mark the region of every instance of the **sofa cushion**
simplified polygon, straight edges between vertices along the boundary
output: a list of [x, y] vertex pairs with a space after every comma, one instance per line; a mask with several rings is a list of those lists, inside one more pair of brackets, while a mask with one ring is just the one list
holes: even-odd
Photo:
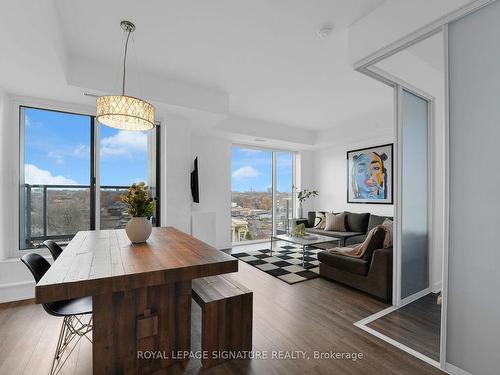
[[370, 240], [367, 246], [365, 253], [364, 253], [362, 258], [367, 261], [371, 261], [372, 257], [374, 251], [378, 249], [382, 249], [384, 245], [385, 236], [386, 234], [386, 230], [382, 227], [377, 227], [379, 228], [375, 228]]
[[327, 213], [325, 214], [326, 218], [326, 224], [324, 229], [328, 231], [346, 232], [345, 223], [345, 213], [334, 214], [332, 213]]
[[335, 268], [352, 273], [362, 275], [367, 275], [369, 270], [369, 262], [363, 259], [354, 258], [332, 253], [328, 251], [323, 251], [318, 253], [318, 260], [323, 263]]
[[363, 233], [355, 232], [346, 232], [328, 231], [319, 229], [311, 228], [306, 228], [306, 232], [308, 233], [321, 235], [339, 238], [341, 238], [341, 239], [359, 235]]
[[346, 230], [352, 232], [367, 233], [368, 223], [370, 215], [369, 213], [356, 213], [346, 212]]
[[307, 228], [313, 228], [314, 226], [315, 216], [316, 218], [316, 212], [314, 211], [310, 211], [309, 210], [307, 218], [308, 222]]
[[325, 213], [319, 212], [319, 210], [316, 214], [315, 218], [314, 227], [316, 229], [325, 229], [326, 222], [326, 218]]
[[367, 231], [368, 232], [375, 227], [379, 225], [382, 225], [385, 220], [388, 219], [392, 220], [392, 217], [384, 216], [380, 216], [371, 214], [369, 218], [368, 226]]
[[393, 221], [387, 217], [382, 224], [385, 228], [386, 230], [386, 234], [384, 242], [384, 248], [388, 248], [393, 246]]

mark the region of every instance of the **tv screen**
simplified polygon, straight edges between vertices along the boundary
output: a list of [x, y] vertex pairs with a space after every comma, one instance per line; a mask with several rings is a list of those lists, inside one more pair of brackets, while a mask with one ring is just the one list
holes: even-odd
[[199, 203], [199, 196], [198, 175], [198, 157], [196, 157], [194, 161], [194, 167], [192, 172], [191, 173], [191, 191], [194, 203]]

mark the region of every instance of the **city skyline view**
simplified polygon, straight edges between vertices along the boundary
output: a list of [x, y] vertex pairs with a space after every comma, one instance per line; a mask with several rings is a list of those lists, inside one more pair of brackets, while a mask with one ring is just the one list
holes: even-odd
[[[231, 239], [233, 243], [245, 241], [269, 239], [273, 231], [273, 221], [277, 232], [284, 233], [288, 227], [288, 221], [292, 213], [293, 160], [293, 153], [289, 152], [253, 149], [234, 146], [232, 150], [232, 156], [231, 233]], [[273, 172], [275, 176], [276, 194], [272, 195], [273, 177]], [[273, 198], [275, 206], [275, 211], [273, 214]], [[273, 152], [275, 157], [275, 163], [273, 163]]]

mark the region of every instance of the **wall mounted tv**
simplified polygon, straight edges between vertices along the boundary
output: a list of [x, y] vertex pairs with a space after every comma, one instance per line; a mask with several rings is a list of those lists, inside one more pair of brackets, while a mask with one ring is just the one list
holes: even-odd
[[191, 191], [194, 203], [199, 203], [199, 199], [198, 170], [198, 157], [196, 157], [194, 161], [194, 167], [192, 172], [191, 173]]

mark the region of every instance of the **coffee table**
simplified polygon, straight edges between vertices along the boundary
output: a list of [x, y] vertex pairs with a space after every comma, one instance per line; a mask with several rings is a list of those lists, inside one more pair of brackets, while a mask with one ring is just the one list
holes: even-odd
[[272, 236], [271, 237], [270, 255], [272, 256], [273, 250], [273, 241], [283, 241], [291, 243], [297, 245], [302, 246], [302, 265], [305, 269], [305, 252], [307, 247], [329, 242], [337, 242], [338, 246], [340, 246], [341, 240], [340, 238], [332, 237], [322, 235], [312, 234], [310, 238], [304, 237], [294, 237], [284, 234]]

